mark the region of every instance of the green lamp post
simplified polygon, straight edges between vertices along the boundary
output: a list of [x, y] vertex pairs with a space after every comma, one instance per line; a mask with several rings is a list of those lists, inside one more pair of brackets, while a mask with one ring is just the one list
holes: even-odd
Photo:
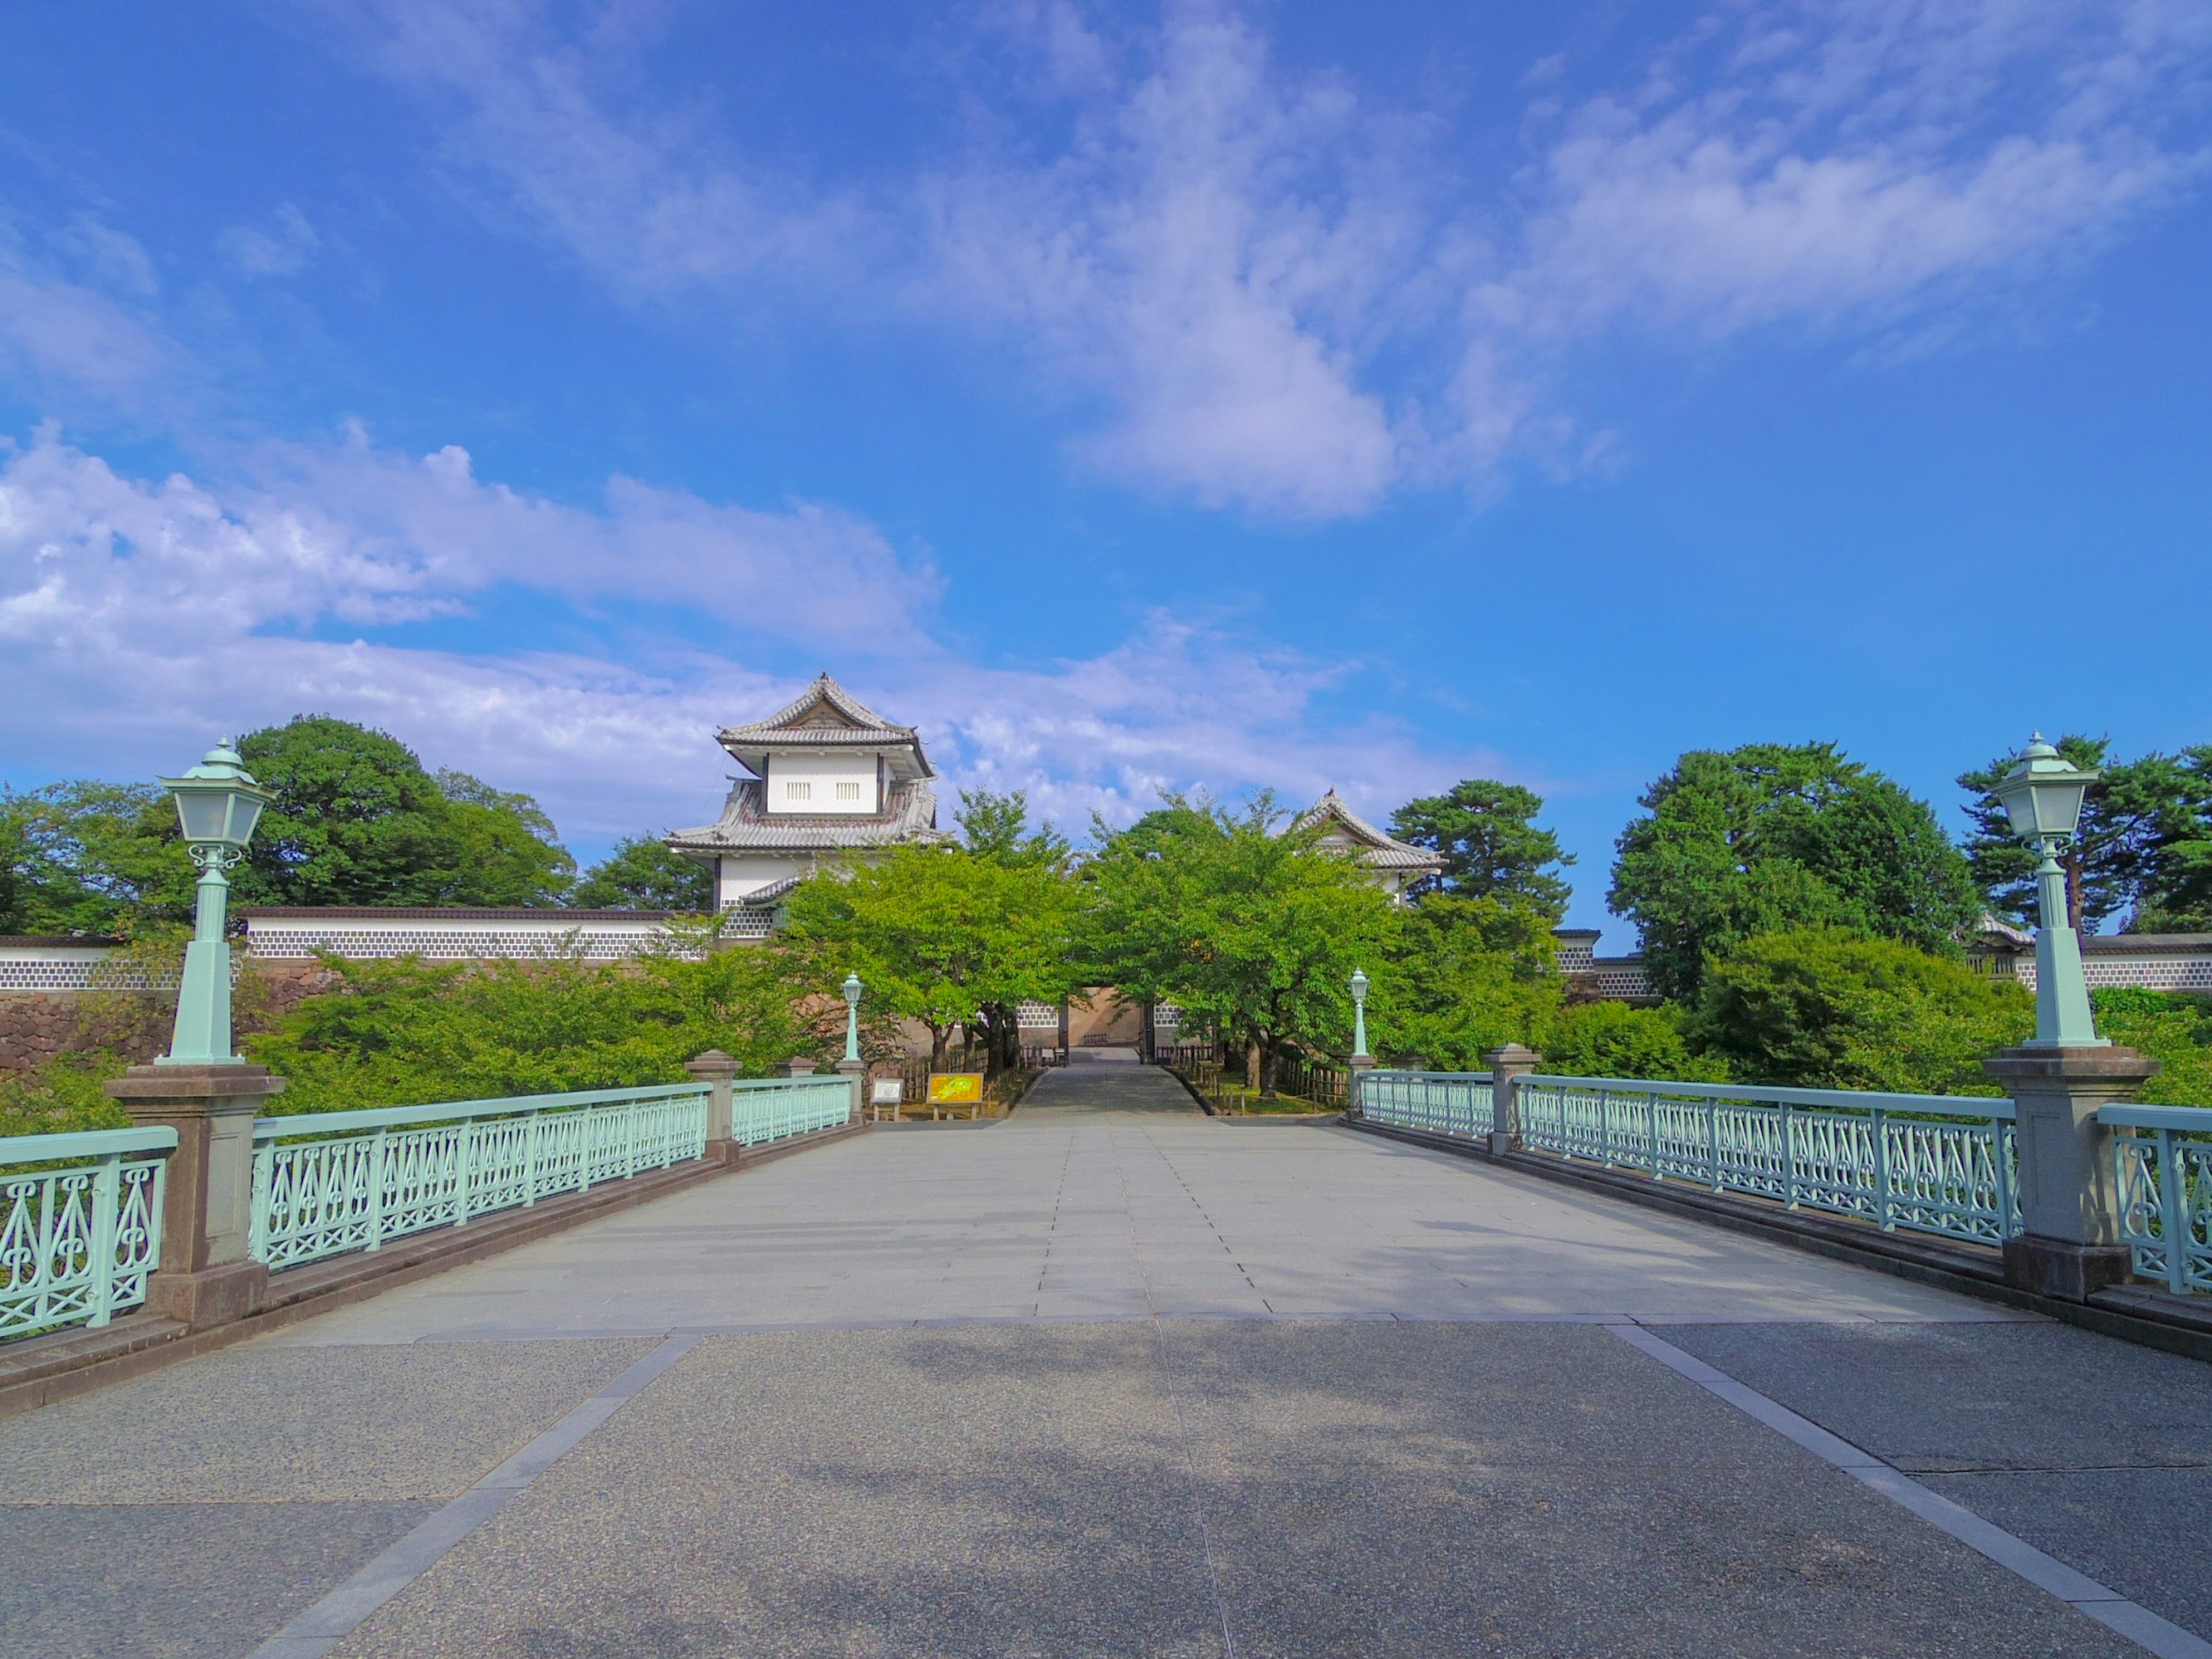
[[258, 787], [227, 738], [181, 777], [159, 780], [175, 799], [184, 839], [200, 873], [197, 885], [194, 937], [187, 948], [170, 1052], [158, 1064], [204, 1066], [241, 1064], [232, 1048], [230, 952], [225, 936], [228, 891], [227, 869], [239, 862], [270, 795]]
[[857, 1021], [857, 1010], [865, 988], [855, 972], [849, 972], [841, 988], [848, 1011], [844, 1060], [856, 1063], [860, 1060]]
[[1355, 1012], [1355, 1026], [1352, 1059], [1369, 1059], [1364, 1018], [1364, 1006], [1370, 982], [1363, 970], [1356, 969], [1349, 983]]
[[2108, 1047], [2095, 1033], [2077, 936], [2069, 921], [2065, 878], [2055, 853], [2075, 832], [2087, 787], [2101, 775], [2074, 769], [2037, 732], [2014, 767], [1995, 785], [1994, 792], [2007, 812], [2014, 831], [2035, 848], [2041, 857], [2037, 870], [2039, 926], [2036, 936], [2037, 1030], [2030, 1048]]

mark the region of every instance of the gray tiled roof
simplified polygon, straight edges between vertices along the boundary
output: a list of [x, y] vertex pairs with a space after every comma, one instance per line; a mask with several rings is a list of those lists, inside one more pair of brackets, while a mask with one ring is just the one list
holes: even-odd
[[[825, 672], [797, 700], [763, 720], [724, 728], [717, 735], [723, 745], [766, 745], [778, 748], [793, 745], [892, 745], [919, 744], [915, 730], [890, 722], [852, 696]], [[810, 714], [818, 715], [817, 723], [803, 720]]]
[[1296, 828], [1317, 827], [1330, 820], [1338, 824], [1360, 846], [1359, 859], [1371, 867], [1441, 870], [1445, 863], [1441, 854], [1395, 839], [1354, 813], [1332, 787], [1316, 804], [1296, 821]]
[[739, 779], [733, 784], [722, 817], [714, 824], [671, 832], [667, 844], [681, 851], [755, 850], [804, 853], [875, 848], [896, 844], [951, 842], [954, 836], [934, 827], [934, 793], [921, 780], [893, 782], [887, 792], [887, 811], [877, 815], [766, 813], [761, 779]]

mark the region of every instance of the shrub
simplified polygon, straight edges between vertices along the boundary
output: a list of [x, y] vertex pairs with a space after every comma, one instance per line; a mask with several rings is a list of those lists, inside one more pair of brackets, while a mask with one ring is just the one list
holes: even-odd
[[1723, 1061], [1742, 1080], [1787, 1085], [1938, 1094], [1996, 1095], [2003, 1092], [1979, 1068], [1982, 1060], [2033, 1035], [2033, 999], [2019, 987], [1982, 978], [1960, 963], [1930, 956], [1904, 945], [1821, 929], [1757, 936], [1708, 969], [1705, 990], [1686, 1029], [1693, 1048]]
[[716, 950], [701, 962], [658, 957], [605, 966], [574, 961], [426, 965], [417, 962], [327, 962], [341, 978], [330, 990], [306, 999], [271, 1031], [245, 1040], [248, 1056], [291, 1080], [276, 1110], [301, 1113], [688, 1081], [683, 1062], [709, 1048], [725, 1050], [750, 1075], [765, 1075], [794, 1055], [828, 1060], [842, 1051], [844, 1006], [808, 964], [775, 945]]
[[2164, 1068], [2133, 1097], [2142, 1103], [2212, 1108], [2212, 998], [2129, 988], [2111, 988], [2092, 991], [2092, 1003], [2100, 1035], [2161, 1060]]
[[1540, 1042], [1543, 1071], [1559, 1075], [1698, 1081], [1726, 1081], [1729, 1068], [1718, 1060], [1692, 1054], [1683, 1033], [1680, 1010], [1673, 1006], [1638, 1007], [1614, 1001], [1595, 1001], [1561, 1008]]

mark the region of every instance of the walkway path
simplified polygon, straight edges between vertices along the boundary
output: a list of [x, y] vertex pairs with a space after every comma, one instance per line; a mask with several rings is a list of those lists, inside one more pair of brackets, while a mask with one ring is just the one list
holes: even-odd
[[10, 1654], [244, 1656], [402, 1537], [378, 1596], [322, 1606], [267, 1654], [514, 1658], [744, 1655], [2130, 1655], [2142, 1651], [1661, 1363], [1706, 1361], [2185, 1626], [2212, 1633], [2212, 1370], [1798, 1252], [1331, 1127], [1203, 1118], [1159, 1072], [1094, 1062], [1051, 1075], [1006, 1124], [886, 1128], [693, 1190], [153, 1376], [0, 1425], [0, 1620]]

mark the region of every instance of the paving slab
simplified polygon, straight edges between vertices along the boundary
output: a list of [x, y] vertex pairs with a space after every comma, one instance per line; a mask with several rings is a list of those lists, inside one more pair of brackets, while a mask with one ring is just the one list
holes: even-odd
[[343, 1659], [573, 1654], [1086, 1656], [1360, 1656], [1890, 1655], [2124, 1656], [2136, 1650], [1592, 1327], [1168, 1322], [936, 1331], [806, 1331], [710, 1339], [341, 1645]]
[[[2010, 1311], [1750, 1237], [1338, 1127], [1255, 1137], [1173, 1103], [1179, 1086], [1155, 1069], [1103, 1064], [1054, 1073], [1058, 1095], [970, 1134], [854, 1137], [599, 1221], [307, 1322], [274, 1340], [303, 1345], [540, 1334], [848, 1324], [893, 1318], [1148, 1316], [1206, 1313], [1267, 1317], [1357, 1317], [1380, 1312], [1411, 1319], [1559, 1316], [1875, 1321], [2014, 1320]], [[1108, 1110], [1116, 1090], [1142, 1091], [1144, 1110]]]
[[2212, 1367], [2050, 1322], [2000, 1325], [1668, 1327], [1667, 1340], [1889, 1462], [1919, 1475], [1928, 1486], [2182, 1626], [2212, 1638]]

